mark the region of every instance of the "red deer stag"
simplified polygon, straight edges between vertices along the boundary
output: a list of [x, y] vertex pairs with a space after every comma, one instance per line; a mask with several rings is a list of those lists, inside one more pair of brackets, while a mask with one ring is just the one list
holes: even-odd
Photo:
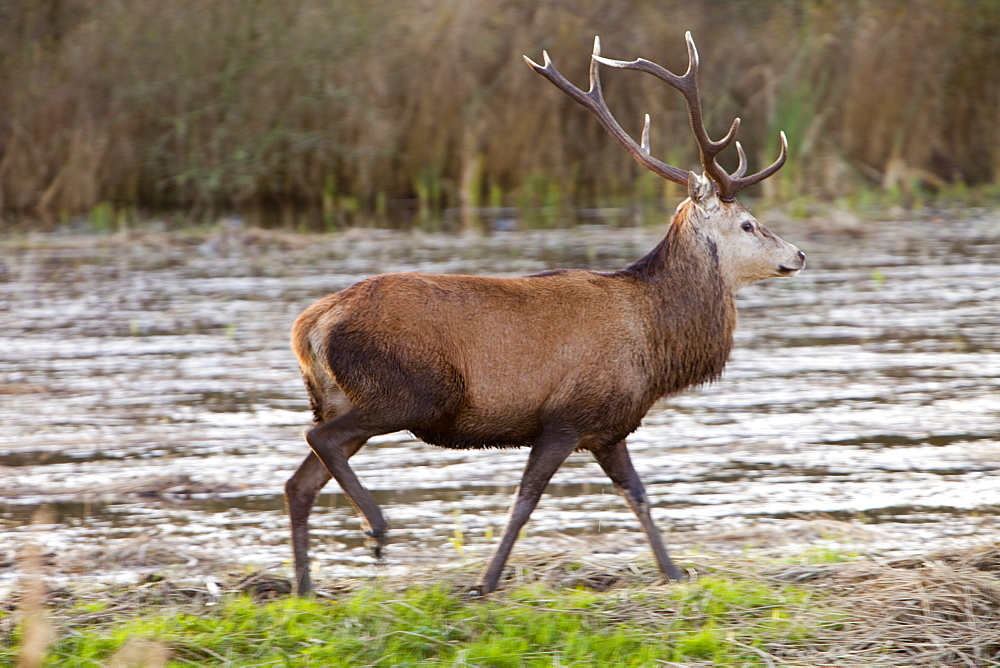
[[[562, 91], [594, 113], [600, 123], [638, 162], [665, 178], [687, 186], [688, 196], [678, 207], [664, 238], [652, 251], [623, 270], [608, 273], [580, 270], [558, 270], [520, 278], [394, 273], [372, 277], [313, 303], [295, 321], [290, 337], [311, 399], [315, 425], [304, 434], [311, 452], [286, 484], [286, 501], [290, 516], [297, 593], [310, 592], [308, 517], [318, 493], [333, 476], [362, 517], [367, 540], [378, 557], [386, 540], [387, 524], [374, 498], [362, 485], [347, 461], [373, 436], [406, 429], [429, 444], [458, 449], [530, 446], [530, 452], [505, 531], [477, 587], [484, 594], [496, 589], [511, 548], [554, 472], [574, 450], [589, 450], [631, 507], [648, 539], [663, 577], [680, 578], [651, 519], [649, 503], [624, 443], [656, 400], [719, 378], [730, 353], [736, 321], [734, 295], [741, 287], [766, 278], [793, 275], [804, 267], [804, 253], [766, 230], [734, 198], [737, 192], [768, 177], [781, 167], [788, 151], [784, 135], [778, 160], [758, 174], [745, 176], [745, 154], [737, 141], [740, 165], [732, 175], [719, 166], [714, 157], [735, 139], [739, 118], [721, 141], [711, 141], [704, 127], [697, 81], [698, 55], [688, 33], [689, 67], [682, 77], [642, 58], [628, 63], [600, 58], [597, 40], [590, 66], [590, 91], [584, 92], [567, 81], [544, 54], [544, 67], [524, 60]], [[602, 96], [598, 65], [649, 72], [683, 93], [704, 169], [702, 176], [664, 164], [648, 153], [648, 117], [640, 146], [613, 119]]]

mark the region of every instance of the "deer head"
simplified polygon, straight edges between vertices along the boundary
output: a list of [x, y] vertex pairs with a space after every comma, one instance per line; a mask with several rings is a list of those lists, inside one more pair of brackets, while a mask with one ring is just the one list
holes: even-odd
[[[600, 56], [600, 40], [596, 37], [590, 67], [590, 89], [585, 92], [572, 84], [554, 67], [547, 53], [543, 51], [543, 66], [524, 56], [528, 65], [573, 99], [591, 111], [605, 130], [639, 163], [664, 178], [688, 188], [688, 198], [679, 205], [673, 224], [688, 226], [706, 235], [718, 253], [720, 270], [729, 287], [735, 292], [746, 285], [766, 278], [792, 276], [804, 267], [804, 254], [763, 227], [735, 198], [738, 192], [771, 176], [784, 164], [787, 156], [787, 141], [784, 133], [780, 132], [781, 150], [775, 162], [757, 173], [746, 176], [747, 163], [745, 153], [739, 141], [735, 141], [739, 162], [736, 170], [730, 175], [716, 162], [716, 155], [734, 142], [741, 121], [736, 117], [725, 137], [717, 141], [712, 140], [705, 129], [697, 77], [699, 58], [692, 36], [686, 32], [689, 62], [685, 75], [677, 75], [654, 63], [641, 58], [631, 61], [612, 60]], [[611, 114], [604, 99], [599, 76], [599, 64], [649, 73], [680, 91], [686, 102], [691, 127], [698, 145], [703, 174], [699, 175], [664, 163], [651, 155], [649, 143], [650, 117], [646, 115], [640, 143], [636, 143], [621, 127]]]

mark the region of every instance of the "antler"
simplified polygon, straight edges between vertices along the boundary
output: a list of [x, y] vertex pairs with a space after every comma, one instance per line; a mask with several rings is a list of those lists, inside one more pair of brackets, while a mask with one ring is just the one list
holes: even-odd
[[685, 186], [688, 181], [688, 172], [669, 165], [651, 156], [649, 149], [649, 116], [646, 114], [641, 146], [637, 144], [621, 127], [613, 117], [604, 99], [600, 82], [598, 60], [600, 53], [600, 37], [595, 37], [593, 55], [590, 66], [590, 89], [586, 93], [571, 83], [554, 68], [547, 52], [543, 51], [544, 66], [539, 65], [524, 55], [524, 60], [537, 72], [542, 75], [570, 97], [588, 109], [594, 114], [601, 125], [639, 163], [666, 179]]
[[715, 157], [733, 141], [740, 126], [740, 119], [736, 118], [727, 134], [719, 141], [711, 140], [705, 128], [697, 79], [699, 60], [696, 47], [689, 31], [685, 35], [690, 63], [684, 75], [679, 76], [652, 62], [641, 58], [629, 62], [608, 59], [600, 56], [600, 39], [596, 37], [590, 70], [591, 90], [585, 93], [568, 82], [552, 65], [547, 53], [543, 52], [545, 66], [541, 67], [525, 56], [527, 63], [569, 96], [593, 112], [603, 127], [641, 164], [667, 179], [682, 184], [687, 184], [687, 172], [657, 160], [649, 154], [649, 116], [646, 115], [641, 146], [637, 146], [612, 117], [601, 92], [597, 63], [621, 69], [630, 69], [650, 73], [680, 91], [686, 100], [691, 127], [699, 147], [700, 160], [706, 174], [716, 183], [722, 201], [732, 201], [738, 192], [761, 181], [776, 172], [785, 162], [787, 155], [787, 140], [784, 133], [780, 132], [781, 150], [776, 161], [760, 172], [744, 177], [747, 166], [745, 153], [740, 142], [735, 142], [740, 162], [733, 174], [727, 173], [716, 161]]

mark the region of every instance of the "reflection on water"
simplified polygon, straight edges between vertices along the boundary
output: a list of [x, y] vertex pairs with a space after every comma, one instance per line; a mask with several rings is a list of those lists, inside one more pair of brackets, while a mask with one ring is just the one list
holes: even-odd
[[[130, 567], [120, 547], [150, 542], [168, 546], [178, 563], [229, 560], [269, 565], [289, 559], [281, 487], [306, 452], [300, 433], [309, 421], [306, 399], [286, 338], [292, 320], [311, 300], [376, 272], [404, 270], [518, 275], [559, 266], [616, 269], [656, 244], [656, 229], [589, 229], [499, 233], [487, 238], [428, 236], [360, 229], [334, 238], [230, 230], [207, 239], [148, 234], [121, 239], [75, 237], [5, 242], [0, 268], [0, 583], [13, 576], [8, 559], [29, 531], [53, 553], [57, 567], [81, 554], [76, 573]], [[872, 224], [859, 235], [787, 223], [779, 233], [808, 252], [810, 266], [795, 280], [760, 283], [740, 293], [741, 322], [734, 354], [723, 382], [658, 404], [630, 442], [636, 463], [648, 486], [656, 518], [680, 553], [704, 544], [716, 549], [762, 549], [832, 540], [877, 549], [921, 551], [991, 535], [1000, 511], [1000, 221], [993, 214], [973, 213], [958, 217]], [[447, 451], [395, 434], [374, 439], [352, 462], [383, 505], [392, 527], [390, 566], [482, 557], [499, 535], [526, 453], [522, 451]], [[530, 522], [522, 550], [599, 549], [635, 556], [645, 550], [636, 522], [589, 457], [578, 453], [559, 471]], [[328, 573], [354, 572], [371, 561], [363, 549], [358, 518], [332, 483], [314, 513], [314, 545], [319, 567]], [[52, 511], [43, 532], [28, 527], [40, 504]], [[461, 558], [450, 540], [460, 525], [465, 549]]]

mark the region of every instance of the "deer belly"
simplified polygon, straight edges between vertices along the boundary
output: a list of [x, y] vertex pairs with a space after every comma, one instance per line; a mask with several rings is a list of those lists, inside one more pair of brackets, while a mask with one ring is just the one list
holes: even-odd
[[455, 449], [508, 448], [530, 446], [540, 430], [537, 411], [533, 411], [529, 405], [513, 403], [487, 405], [463, 404], [456, 412], [412, 431], [420, 439], [433, 445]]

